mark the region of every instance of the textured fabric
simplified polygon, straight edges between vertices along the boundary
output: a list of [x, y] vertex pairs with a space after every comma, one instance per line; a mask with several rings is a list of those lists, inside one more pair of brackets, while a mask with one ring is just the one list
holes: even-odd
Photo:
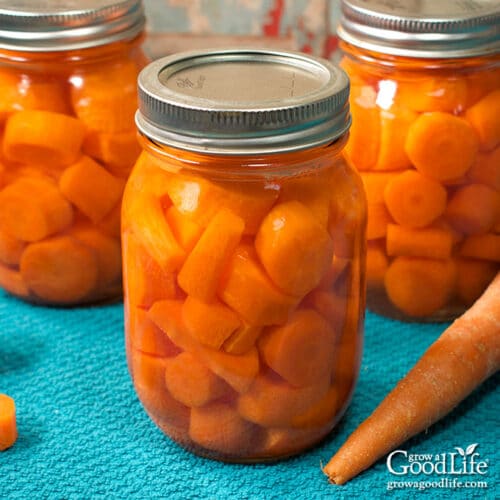
[[[72, 309], [57, 309], [29, 306], [0, 292], [0, 390], [14, 397], [17, 403], [19, 438], [14, 447], [0, 454], [0, 499], [162, 498], [175, 499], [291, 499], [412, 497], [421, 494], [433, 498], [499, 498], [499, 409], [498, 375], [489, 380], [450, 415], [425, 433], [402, 446], [411, 454], [444, 453], [478, 443], [477, 451], [488, 464], [487, 474], [479, 479], [488, 481], [489, 489], [431, 489], [421, 492], [410, 488], [387, 491], [388, 480], [439, 480], [441, 476], [393, 476], [388, 470], [384, 459], [343, 487], [330, 485], [320, 468], [353, 430], [374, 408], [395, 383], [402, 377], [446, 325], [426, 324], [404, 324], [368, 314], [366, 324], [366, 342], [360, 378], [351, 406], [340, 424], [322, 445], [293, 459], [272, 464], [244, 465], [228, 465], [191, 455], [165, 437], [145, 415], [135, 395], [127, 369], [124, 351], [122, 305]], [[478, 480], [477, 476], [457, 476], [462, 480]]]

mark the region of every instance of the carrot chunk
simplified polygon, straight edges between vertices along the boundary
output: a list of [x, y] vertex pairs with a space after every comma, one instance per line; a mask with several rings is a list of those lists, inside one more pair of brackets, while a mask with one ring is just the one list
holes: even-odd
[[223, 348], [225, 352], [236, 355], [243, 354], [247, 352], [254, 347], [257, 340], [262, 332], [262, 327], [252, 326], [244, 322], [223, 344]]
[[468, 109], [465, 114], [466, 119], [471, 123], [479, 136], [480, 146], [481, 150], [489, 151], [500, 145], [500, 90], [495, 90], [484, 97], [478, 102]]
[[301, 297], [317, 286], [328, 269], [333, 257], [333, 243], [326, 229], [319, 224], [308, 209], [302, 204], [296, 201], [277, 204], [269, 213], [263, 221], [255, 239], [255, 247], [263, 266], [275, 284], [287, 294]]
[[23, 252], [26, 246], [26, 243], [20, 240], [11, 234], [6, 230], [0, 226], [0, 262], [8, 266], [18, 266]]
[[446, 259], [451, 257], [453, 242], [453, 233], [445, 229], [435, 228], [426, 228], [418, 229], [410, 228], [393, 224], [389, 224], [387, 232], [387, 242], [386, 247], [388, 256], [401, 256], [420, 257], [438, 259]]
[[101, 221], [95, 226], [104, 233], [114, 238], [120, 238], [121, 232], [121, 198], [116, 205], [111, 209], [109, 213], [101, 219]]
[[167, 221], [170, 226], [175, 237], [181, 246], [188, 252], [192, 251], [204, 230], [197, 224], [179, 212], [175, 206], [171, 206], [166, 212], [166, 217]]
[[102, 220], [104, 216], [108, 214], [121, 198], [124, 187], [124, 181], [116, 178], [89, 157], [83, 155], [79, 161], [67, 168], [63, 173], [59, 181], [60, 190], [68, 200], [72, 202], [77, 208], [95, 223], [97, 223]]
[[186, 327], [190, 335], [203, 345], [216, 349], [220, 349], [225, 340], [240, 326], [240, 321], [237, 314], [229, 308], [218, 301], [206, 303], [188, 295], [183, 306], [183, 315]]
[[284, 294], [276, 288], [258, 263], [256, 258], [245, 246], [240, 246], [229, 260], [225, 278], [219, 290], [219, 297], [242, 317], [249, 324], [253, 326], [260, 326], [286, 323], [291, 312], [301, 299]]
[[493, 262], [483, 261], [474, 259], [460, 258], [457, 261], [457, 294], [464, 304], [468, 306], [472, 305], [482, 294], [489, 284], [494, 278], [498, 270], [498, 266]]
[[10, 116], [6, 123], [3, 144], [3, 153], [8, 160], [25, 163], [56, 165], [68, 165], [75, 161], [79, 153], [85, 131], [83, 124], [74, 118], [63, 114], [46, 111], [34, 111], [28, 110], [18, 112]]
[[94, 252], [86, 246], [69, 236], [60, 236], [29, 245], [21, 257], [20, 269], [23, 279], [28, 286], [39, 298], [53, 303], [68, 304], [82, 300], [94, 289], [98, 276], [98, 263]]
[[201, 300], [210, 301], [214, 298], [221, 279], [221, 275], [231, 255], [240, 241], [244, 228], [244, 220], [227, 210], [221, 209], [214, 217], [187, 258], [178, 275], [178, 283], [185, 292]]
[[425, 227], [444, 213], [446, 206], [447, 194], [445, 188], [436, 181], [423, 175], [416, 171], [412, 170], [408, 170], [393, 178], [387, 185], [384, 192], [384, 196], [385, 202], [390, 214], [397, 223], [401, 225], [416, 228]]
[[73, 223], [73, 210], [70, 203], [66, 201], [52, 181], [42, 177], [32, 177], [20, 179], [11, 184], [0, 192], [0, 226], [18, 239], [27, 242], [35, 242], [68, 228]]
[[14, 400], [10, 397], [4, 394], [0, 394], [0, 451], [4, 451], [12, 446], [18, 438], [16, 420], [16, 409]]
[[259, 340], [258, 347], [262, 357], [266, 364], [293, 386], [300, 387], [311, 385], [319, 378], [325, 377], [332, 369], [335, 347], [335, 335], [332, 329], [325, 319], [312, 309], [299, 309], [293, 314], [285, 325], [270, 328]]
[[228, 389], [227, 385], [192, 354], [187, 352], [182, 352], [177, 356], [167, 359], [165, 363], [165, 381], [167, 389], [174, 398], [189, 407], [197, 407], [202, 406], [224, 395]]
[[310, 407], [308, 410], [301, 414], [294, 417], [291, 421], [291, 426], [299, 428], [307, 428], [322, 427], [331, 424], [339, 410], [342, 403], [339, 399], [339, 389], [333, 384], [323, 398]]
[[485, 234], [471, 235], [465, 239], [460, 248], [459, 252], [461, 256], [493, 261], [500, 262], [500, 234], [487, 233]]
[[447, 221], [457, 230], [466, 234], [475, 234], [489, 232], [500, 217], [500, 196], [498, 192], [490, 187], [482, 184], [469, 184], [457, 190], [450, 199], [447, 206], [445, 214]]
[[276, 427], [264, 429], [264, 436], [262, 439], [262, 443], [259, 447], [258, 457], [275, 459], [278, 457], [286, 457], [297, 453], [313, 445], [323, 438], [328, 429], [306, 428], [290, 428], [286, 427], [282, 428]]
[[385, 237], [387, 233], [388, 227], [393, 221], [391, 215], [387, 209], [385, 204], [381, 203], [377, 204], [368, 205], [366, 236], [367, 240], [373, 240]]
[[416, 317], [423, 317], [433, 314], [447, 303], [454, 288], [456, 276], [456, 268], [452, 260], [439, 260], [408, 257], [397, 257], [390, 265], [385, 275], [385, 286], [388, 297], [395, 306], [409, 316]]
[[491, 152], [479, 153], [477, 156], [476, 161], [468, 171], [467, 176], [469, 179], [477, 183], [485, 184], [500, 192], [500, 147], [498, 147]]
[[446, 113], [434, 112], [421, 114], [409, 128], [405, 146], [406, 153], [417, 170], [423, 174], [439, 181], [446, 181], [456, 179], [464, 175], [474, 162], [478, 151], [479, 143], [477, 135], [472, 126], [465, 119]]
[[25, 298], [30, 295], [30, 291], [27, 286], [23, 279], [20, 272], [10, 267], [4, 265], [0, 263], [0, 287], [12, 294], [19, 297]]
[[373, 242], [368, 242], [367, 246], [366, 261], [366, 281], [368, 289], [383, 287], [385, 274], [388, 268], [389, 260], [385, 251], [384, 245], [379, 242]]
[[397, 176], [400, 172], [361, 172], [360, 176], [363, 183], [363, 187], [366, 195], [368, 205], [384, 203], [384, 191], [388, 183]]

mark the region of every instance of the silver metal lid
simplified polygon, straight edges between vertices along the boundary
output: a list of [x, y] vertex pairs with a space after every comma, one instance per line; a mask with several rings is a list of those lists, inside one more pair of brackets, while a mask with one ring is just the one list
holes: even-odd
[[338, 34], [341, 39], [353, 45], [369, 50], [391, 55], [430, 58], [453, 58], [492, 54], [500, 52], [500, 0], [342, 0], [342, 14]]
[[349, 82], [347, 75], [328, 61], [294, 52], [259, 49], [224, 49], [182, 53], [158, 60], [148, 65], [139, 75], [139, 109], [135, 120], [140, 131], [153, 140], [163, 144], [198, 152], [233, 155], [282, 152], [303, 149], [330, 142], [348, 130], [350, 123], [348, 102]]
[[57, 51], [87, 48], [133, 38], [141, 32], [145, 23], [142, 0], [46, 0], [42, 1], [30, 0], [0, 0], [0, 48], [10, 50], [38, 52], [43, 51]]

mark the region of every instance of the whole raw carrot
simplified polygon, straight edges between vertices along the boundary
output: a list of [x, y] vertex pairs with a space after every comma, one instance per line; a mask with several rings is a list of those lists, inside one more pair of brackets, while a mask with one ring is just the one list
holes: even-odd
[[343, 484], [370, 466], [376, 461], [405, 441], [428, 427], [448, 413], [480, 384], [500, 368], [500, 272], [483, 294], [483, 295], [434, 342], [413, 368], [395, 387], [372, 414], [360, 425], [331, 459], [323, 470], [333, 483]]

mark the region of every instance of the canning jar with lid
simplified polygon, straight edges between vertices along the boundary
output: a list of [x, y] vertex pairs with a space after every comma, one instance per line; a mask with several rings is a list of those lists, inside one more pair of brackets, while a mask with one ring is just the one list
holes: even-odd
[[290, 52], [244, 49], [193, 52], [163, 58], [147, 66], [139, 76], [139, 110], [136, 119], [144, 149], [125, 188], [122, 216], [127, 356], [136, 391], [149, 416], [165, 433], [190, 450], [219, 460], [258, 461], [291, 455], [315, 444], [331, 430], [347, 406], [358, 374], [364, 312], [365, 200], [359, 175], [345, 164], [340, 154], [349, 128], [348, 77], [329, 62]]
[[376, 312], [401, 319], [422, 321], [449, 320], [459, 315], [476, 300], [499, 269], [500, 255], [500, 3], [496, 1], [425, 0], [417, 2], [343, 0], [339, 32], [344, 55], [341, 65], [351, 77], [351, 109], [353, 121], [345, 154], [348, 161], [360, 171], [368, 199], [367, 254], [367, 306]]
[[144, 18], [141, 0], [49, 0], [42, 2], [0, 0], [0, 287], [26, 301], [51, 305], [73, 305], [121, 298], [120, 204], [126, 178], [140, 152], [134, 120], [137, 103], [137, 74], [147, 63], [141, 47]]

